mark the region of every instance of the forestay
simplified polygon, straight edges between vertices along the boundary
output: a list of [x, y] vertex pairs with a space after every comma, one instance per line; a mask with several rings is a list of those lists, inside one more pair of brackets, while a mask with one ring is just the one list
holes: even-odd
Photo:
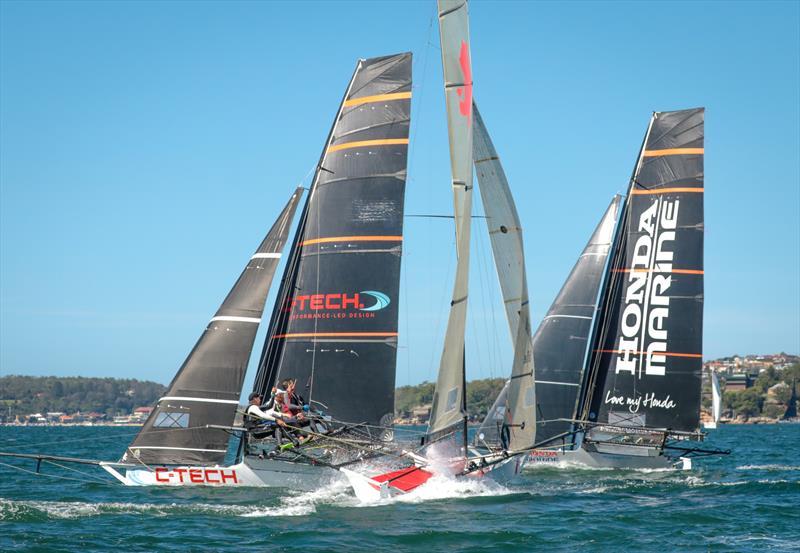
[[438, 10], [448, 125], [455, 224], [457, 263], [450, 311], [428, 429], [429, 435], [446, 430], [459, 423], [466, 425], [464, 338], [465, 334], [468, 288], [469, 250], [472, 201], [472, 74], [470, 58], [467, 5], [465, 0], [438, 0]]
[[412, 54], [408, 53], [359, 61], [325, 145], [287, 266], [264, 348], [254, 389], [268, 396], [270, 388], [282, 379], [297, 378], [297, 391], [315, 406], [340, 421], [390, 427], [393, 419], [398, 325], [398, 302], [407, 155], [410, 119]]
[[162, 397], [123, 457], [126, 461], [139, 461], [146, 464], [220, 464], [224, 459], [230, 435], [221, 429], [206, 428], [207, 425], [229, 426], [233, 423], [251, 350], [263, 311], [265, 300], [290, 229], [292, 219], [302, 194], [302, 188], [298, 188], [293, 194], [273, 226], [251, 259], [169, 386], [166, 395]]
[[696, 430], [699, 420], [702, 351], [703, 275], [704, 109], [654, 113], [634, 173], [621, 220], [623, 225], [615, 249], [603, 305], [604, 313], [599, 321], [591, 365], [591, 395], [586, 407], [587, 420], [594, 422], [688, 431]]

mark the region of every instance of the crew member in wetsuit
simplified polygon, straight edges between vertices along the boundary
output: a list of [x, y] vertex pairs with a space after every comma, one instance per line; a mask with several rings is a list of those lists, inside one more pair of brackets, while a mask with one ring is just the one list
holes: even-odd
[[293, 417], [297, 417], [301, 423], [305, 417], [304, 414], [304, 408], [305, 402], [303, 398], [296, 393], [296, 379], [288, 379], [281, 382], [283, 390], [285, 390], [284, 412], [289, 412]]
[[287, 412], [297, 419], [298, 427], [307, 428], [314, 432], [322, 434], [328, 433], [329, 429], [327, 425], [319, 415], [306, 403], [305, 399], [296, 392], [297, 379], [287, 379], [281, 382], [281, 386], [286, 392], [285, 396], [288, 398], [284, 403], [284, 412]]
[[[259, 421], [265, 421], [269, 424], [263, 424], [265, 432], [261, 436], [267, 436], [270, 432], [274, 432], [275, 437], [279, 445], [283, 442], [284, 437], [297, 446], [297, 441], [289, 430], [284, 427], [292, 420], [279, 407], [279, 402], [275, 400], [275, 406], [264, 410], [261, 409], [261, 396], [256, 392], [252, 392], [249, 397], [249, 404], [245, 412], [246, 420], [244, 425], [256, 428], [260, 427]], [[260, 437], [254, 431], [253, 436]], [[276, 392], [275, 397], [277, 398], [280, 394]]]

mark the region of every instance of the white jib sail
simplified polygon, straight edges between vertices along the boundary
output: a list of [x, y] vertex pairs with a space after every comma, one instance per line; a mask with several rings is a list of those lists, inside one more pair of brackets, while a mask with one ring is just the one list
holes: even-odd
[[473, 104], [474, 134], [473, 155], [496, 268], [501, 288], [514, 350], [513, 364], [506, 398], [505, 423], [509, 431], [507, 446], [511, 449], [530, 447], [535, 443], [535, 404], [534, 369], [528, 296], [521, 225], [511, 191], [501, 163], [476, 104]]
[[715, 371], [711, 370], [710, 375], [711, 375], [712, 393], [712, 413], [714, 423], [718, 423], [721, 415], [722, 402], [721, 404], [722, 395], [719, 380]]

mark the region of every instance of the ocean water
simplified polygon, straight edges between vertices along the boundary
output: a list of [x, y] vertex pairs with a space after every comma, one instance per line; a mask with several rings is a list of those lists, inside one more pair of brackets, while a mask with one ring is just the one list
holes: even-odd
[[[725, 426], [709, 432], [709, 444], [734, 450], [729, 456], [696, 460], [693, 471], [631, 471], [544, 467], [533, 469], [508, 488], [472, 482], [443, 482], [420, 493], [369, 505], [361, 504], [344, 485], [333, 485], [312, 493], [278, 489], [134, 488], [115, 484], [107, 474], [94, 467], [70, 465], [68, 469], [43, 464], [44, 477], [8, 467], [33, 471], [35, 461], [0, 458], [0, 551], [50, 552], [163, 551], [298, 551], [482, 551], [716, 551], [800, 551], [800, 424], [747, 426]], [[0, 451], [33, 451], [115, 461], [138, 429], [101, 427], [24, 428], [0, 427]]]

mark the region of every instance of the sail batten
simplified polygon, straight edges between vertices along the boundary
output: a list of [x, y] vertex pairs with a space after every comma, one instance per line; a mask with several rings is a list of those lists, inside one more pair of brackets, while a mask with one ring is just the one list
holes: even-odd
[[273, 385], [284, 379], [297, 379], [297, 391], [316, 408], [321, 409], [339, 421], [368, 424], [387, 432], [393, 421], [395, 372], [398, 329], [399, 281], [403, 234], [403, 215], [411, 99], [411, 53], [358, 61], [324, 148], [283, 279], [283, 285], [274, 309], [254, 389], [266, 395]]
[[245, 374], [268, 291], [289, 233], [289, 228], [302, 194], [302, 188], [297, 188], [273, 226], [255, 253], [250, 258], [244, 270], [169, 386], [166, 394], [160, 399], [139, 433], [129, 447], [123, 459], [134, 460], [149, 464], [217, 464], [223, 461], [230, 435], [219, 429], [207, 428], [208, 425], [230, 426], [233, 422]]

